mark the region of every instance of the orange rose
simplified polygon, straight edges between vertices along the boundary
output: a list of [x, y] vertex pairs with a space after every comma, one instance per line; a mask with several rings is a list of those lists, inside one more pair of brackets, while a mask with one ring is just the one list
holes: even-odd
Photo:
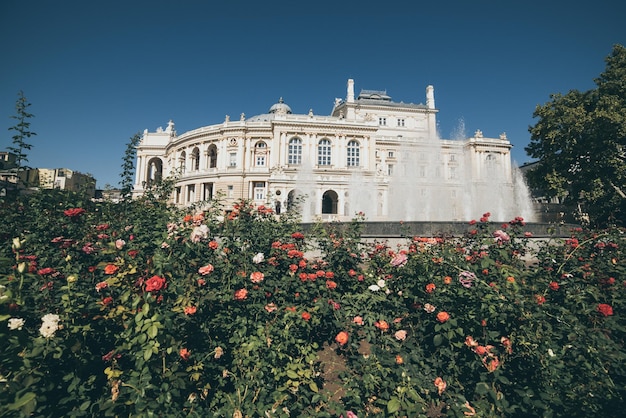
[[380, 321], [376, 321], [374, 325], [382, 331], [386, 331], [389, 329], [389, 325], [386, 321], [382, 320]]
[[442, 311], [438, 313], [436, 317], [439, 322], [443, 323], [449, 320], [450, 319], [450, 315], [446, 312], [444, 311]]
[[306, 321], [309, 321], [311, 319], [311, 315], [307, 312], [303, 312], [301, 315], [302, 319]]
[[398, 355], [396, 355], [395, 360], [396, 364], [400, 365], [404, 363], [402, 356]]
[[349, 334], [343, 330], [336, 335], [335, 340], [338, 344], [343, 346], [344, 345], [348, 342], [349, 338]]
[[182, 348], [179, 350], [179, 354], [182, 359], [186, 361], [189, 359], [190, 355], [190, 351], [186, 348]]
[[264, 274], [261, 272], [257, 271], [252, 273], [251, 272], [250, 278], [253, 283], [259, 283], [263, 281], [264, 279]]
[[111, 264], [108, 264], [104, 269], [105, 274], [115, 274], [119, 269], [119, 267], [115, 265]]
[[478, 345], [479, 346], [475, 347], [475, 352], [479, 355], [485, 355], [487, 353], [487, 349], [484, 346]]
[[247, 297], [248, 293], [247, 289], [243, 288], [236, 291], [235, 291], [234, 295], [234, 299], [237, 300], [245, 300]]
[[426, 292], [428, 293], [432, 293], [436, 288], [435, 284], [434, 283], [430, 283], [426, 285]]
[[327, 288], [333, 290], [331, 289], [336, 289], [337, 285], [337, 283], [331, 280], [327, 280], [326, 283]]
[[214, 241], [210, 241], [208, 245], [210, 249], [214, 249], [213, 250], [217, 249], [219, 245], [218, 242]]
[[452, 280], [453, 279], [449, 276], [445, 276], [443, 280], [446, 285], [451, 284]]
[[192, 315], [196, 313], [197, 309], [195, 306], [188, 306], [184, 308], [184, 314], [188, 315]]
[[441, 395], [446, 388], [447, 386], [446, 382], [440, 377], [437, 377], [434, 381], [434, 385], [436, 386], [438, 390], [438, 394]]
[[205, 266], [201, 267], [198, 269], [198, 273], [202, 275], [207, 275], [214, 271], [214, 267], [212, 264], [208, 264]]

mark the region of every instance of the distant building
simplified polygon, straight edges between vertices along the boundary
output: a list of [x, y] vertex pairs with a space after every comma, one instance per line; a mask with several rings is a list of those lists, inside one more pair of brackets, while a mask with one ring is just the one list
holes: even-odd
[[16, 169], [16, 155], [9, 152], [0, 152], [0, 197], [4, 197], [8, 193], [17, 189], [18, 177]]
[[16, 166], [16, 155], [10, 152], [0, 152], [0, 171], [9, 170], [7, 169], [15, 168]]
[[95, 192], [94, 200], [99, 201], [109, 201], [115, 203], [119, 203], [122, 199], [121, 189], [97, 189]]
[[95, 187], [96, 181], [91, 175], [85, 174], [66, 168], [57, 168], [53, 169], [43, 168], [26, 169], [20, 173], [20, 177], [23, 183], [32, 188], [47, 189], [58, 189], [84, 193], [87, 197], [93, 197], [95, 194]]
[[510, 150], [512, 146], [504, 133], [495, 138], [486, 138], [479, 129], [469, 138], [454, 140], [439, 139], [437, 129], [434, 87], [427, 86], [425, 104], [394, 102], [386, 91], [364, 90], [355, 96], [354, 81], [349, 79], [345, 99], [335, 98], [331, 115], [317, 115], [311, 110], [304, 114], [295, 114], [282, 98], [265, 113], [248, 118], [242, 113], [236, 121], [227, 116], [223, 122], [198, 128], [178, 135], [171, 120], [166, 128], [150, 132], [146, 129], [137, 150], [136, 176], [133, 195], [140, 196], [151, 183], [168, 176], [175, 178], [175, 190], [170, 200], [177, 205], [186, 206], [221, 195], [229, 205], [242, 198], [273, 207], [278, 212], [289, 209], [302, 197], [306, 201], [300, 208], [305, 221], [316, 218], [346, 220], [361, 210], [370, 221], [400, 220], [411, 221], [437, 221], [468, 220], [490, 211], [494, 220], [509, 220], [521, 215], [530, 220], [533, 215], [530, 203], [518, 189], [524, 186], [511, 163]]

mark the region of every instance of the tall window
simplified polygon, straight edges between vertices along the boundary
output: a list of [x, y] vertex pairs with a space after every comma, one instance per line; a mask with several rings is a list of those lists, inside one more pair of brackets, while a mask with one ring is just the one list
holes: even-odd
[[214, 145], [209, 146], [208, 155], [209, 168], [216, 168], [217, 166], [217, 147]]
[[318, 165], [322, 166], [323, 165], [331, 165], [331, 144], [330, 140], [326, 139], [321, 139], [318, 144]]
[[292, 165], [296, 165], [301, 164], [302, 160], [302, 139], [295, 137], [290, 140], [288, 146], [288, 164]]
[[200, 155], [199, 148], [195, 147], [192, 152], [192, 170], [197, 172], [200, 168]]
[[186, 152], [184, 151], [182, 151], [180, 155], [179, 162], [179, 166], [181, 173], [183, 173], [185, 172], [186, 164]]
[[397, 126], [400, 127], [404, 127], [405, 125], [405, 120], [401, 118], [397, 120]]
[[254, 199], [257, 200], [264, 200], [265, 198], [265, 183], [263, 182], [254, 182]]
[[360, 165], [360, 150], [359, 143], [354, 140], [350, 140], [347, 145], [347, 166], [352, 167], [356, 167]]
[[237, 153], [235, 152], [231, 152], [229, 155], [229, 166], [232, 167], [236, 167], [237, 165]]
[[387, 123], [386, 118], [387, 117], [379, 117], [379, 125], [382, 126], [386, 126]]
[[266, 163], [267, 146], [265, 142], [258, 142], [255, 146], [255, 166], [259, 167], [263, 167], [267, 164]]

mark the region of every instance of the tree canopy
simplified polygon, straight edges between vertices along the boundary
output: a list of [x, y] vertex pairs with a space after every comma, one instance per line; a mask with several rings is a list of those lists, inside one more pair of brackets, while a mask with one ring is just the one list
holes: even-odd
[[530, 143], [525, 149], [528, 155], [539, 160], [539, 164], [528, 173], [529, 184], [550, 197], [559, 197], [580, 216], [580, 221], [587, 221], [596, 226], [605, 226], [611, 224], [624, 224], [626, 220], [626, 48], [621, 45], [615, 45], [610, 55], [605, 59], [606, 69], [595, 81], [597, 88], [584, 92], [573, 90], [564, 95], [559, 93], [550, 95], [550, 102], [536, 107], [532, 117], [539, 119], [537, 123], [529, 128], [531, 135]]

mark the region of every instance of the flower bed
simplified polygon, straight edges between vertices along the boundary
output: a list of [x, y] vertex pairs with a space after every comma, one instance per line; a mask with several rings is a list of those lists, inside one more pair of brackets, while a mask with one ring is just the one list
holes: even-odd
[[[302, 234], [296, 218], [242, 201], [227, 217], [219, 204], [192, 213], [181, 213], [152, 198], [119, 204], [80, 202], [65, 194], [35, 194], [26, 201], [4, 204], [1, 211], [4, 264], [0, 268], [0, 339], [5, 343], [0, 353], [0, 415], [5, 416], [332, 416], [573, 416], [613, 416], [624, 404], [626, 383], [624, 230], [574, 231], [569, 239], [547, 241], [532, 249], [521, 218], [496, 226], [485, 213], [464, 238], [408, 237], [403, 244], [391, 247], [384, 241], [367, 244], [360, 239], [361, 217], [349, 225], [329, 224]], [[535, 251], [536, 264], [527, 266], [528, 251]]]

